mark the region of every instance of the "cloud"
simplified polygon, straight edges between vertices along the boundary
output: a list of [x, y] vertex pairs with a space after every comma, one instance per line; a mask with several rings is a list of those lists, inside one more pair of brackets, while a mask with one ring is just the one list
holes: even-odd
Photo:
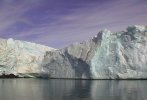
[[0, 6], [0, 36], [6, 38], [12, 37], [12, 38], [29, 41], [43, 44], [59, 48], [63, 47], [71, 43], [78, 41], [81, 41], [90, 38], [96, 34], [101, 30], [105, 28], [107, 28], [113, 31], [117, 31], [122, 30], [128, 26], [128, 25], [139, 24], [144, 24], [145, 26], [147, 19], [147, 5], [146, 7], [147, 1], [143, 0], [131, 0], [127, 1], [117, 0], [111, 0], [107, 1], [99, 0], [77, 0], [79, 1], [71, 0], [60, 0], [62, 1], [54, 0], [39, 0], [37, 1], [31, 0], [31, 2], [26, 0], [22, 2], [23, 1], [15, 3], [13, 2], [16, 0], [11, 0], [11, 2], [5, 3], [7, 2], [0, 3], [3, 6]]

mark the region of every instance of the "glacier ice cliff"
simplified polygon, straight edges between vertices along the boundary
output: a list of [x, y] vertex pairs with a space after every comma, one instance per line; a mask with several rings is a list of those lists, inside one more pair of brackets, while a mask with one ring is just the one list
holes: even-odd
[[19, 75], [19, 77], [34, 77], [33, 73], [39, 74], [43, 73], [42, 67], [40, 67], [44, 58], [44, 53], [45, 55], [46, 51], [51, 51], [55, 50], [55, 49], [45, 46], [44, 46], [37, 44], [23, 41], [15, 40], [11, 39], [5, 40], [7, 39], [0, 39], [0, 75], [5, 74], [10, 74]]
[[43, 61], [43, 69], [47, 71], [52, 78], [65, 78], [86, 79], [147, 79], [147, 27], [143, 26], [135, 25], [136, 26], [132, 26], [128, 27], [126, 31], [122, 31], [120, 32], [114, 33], [106, 29], [98, 33], [98, 35], [93, 38], [93, 39], [79, 43], [75, 43], [67, 47], [60, 50], [54, 51], [55, 52], [49, 51], [47, 52]]
[[48, 47], [32, 43], [9, 39], [8, 40], [0, 39], [0, 74], [5, 71], [7, 73], [11, 73], [22, 76], [36, 77], [36, 75], [47, 74], [51, 78], [61, 78], [84, 79], [147, 79], [147, 26], [135, 25], [134, 26], [130, 26], [124, 31], [114, 33], [106, 29], [99, 32], [96, 36], [89, 40], [79, 43], [75, 43], [66, 47], [62, 49], [55, 49]]

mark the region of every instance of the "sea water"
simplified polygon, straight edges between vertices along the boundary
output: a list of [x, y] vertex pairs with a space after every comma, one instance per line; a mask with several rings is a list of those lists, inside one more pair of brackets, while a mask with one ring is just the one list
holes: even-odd
[[35, 79], [29, 78], [27, 79], [20, 78], [16, 79], [0, 79], [0, 100], [147, 100], [147, 80], [75, 80], [55, 79]]

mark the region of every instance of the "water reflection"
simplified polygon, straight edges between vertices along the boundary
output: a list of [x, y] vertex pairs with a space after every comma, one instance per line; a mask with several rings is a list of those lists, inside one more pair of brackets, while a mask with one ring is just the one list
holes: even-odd
[[128, 80], [117, 81], [112, 80], [114, 81], [112, 81], [109, 80], [105, 81], [93, 82], [91, 90], [92, 96], [93, 99], [91, 100], [147, 100], [147, 81], [143, 80], [141, 81], [137, 80], [133, 80], [127, 81]]
[[107, 80], [92, 80], [94, 81], [86, 80], [57, 80], [53, 79], [49, 80], [37, 79], [0, 79], [0, 100], [147, 100], [147, 81], [145, 80], [139, 81], [138, 79], [137, 81], [133, 80], [129, 81], [125, 80], [121, 81]]

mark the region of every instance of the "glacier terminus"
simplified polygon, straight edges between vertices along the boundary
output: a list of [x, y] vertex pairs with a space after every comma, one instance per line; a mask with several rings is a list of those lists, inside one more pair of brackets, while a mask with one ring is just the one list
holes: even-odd
[[96, 36], [89, 40], [78, 43], [74, 43], [62, 49], [56, 49], [38, 44], [18, 40], [8, 39], [9, 40], [4, 39], [0, 39], [0, 75], [7, 74], [13, 74], [19, 77], [42, 77], [57, 78], [80, 79], [147, 79], [147, 26], [139, 25], [135, 25], [133, 26], [129, 26], [125, 31], [117, 32], [112, 32], [106, 29], [99, 32]]

